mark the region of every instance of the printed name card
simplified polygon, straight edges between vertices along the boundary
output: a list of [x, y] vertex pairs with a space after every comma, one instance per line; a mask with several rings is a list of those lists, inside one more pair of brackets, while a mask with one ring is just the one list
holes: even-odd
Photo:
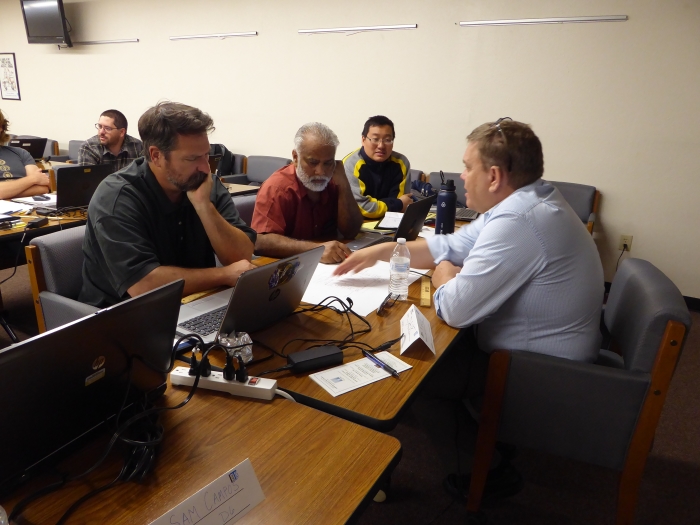
[[402, 354], [410, 348], [414, 346], [424, 346], [431, 350], [434, 354], [436, 354], [431, 327], [427, 319], [418, 309], [415, 305], [412, 305], [400, 321], [402, 337], [400, 354]]
[[220, 477], [154, 521], [149, 525], [213, 525], [232, 524], [237, 522], [265, 498], [249, 459], [246, 459], [232, 470], [225, 473]]

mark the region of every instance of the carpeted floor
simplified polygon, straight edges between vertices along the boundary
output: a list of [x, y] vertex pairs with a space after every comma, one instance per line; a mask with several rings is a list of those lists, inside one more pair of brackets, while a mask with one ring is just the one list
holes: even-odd
[[[693, 312], [693, 326], [672, 382], [656, 436], [654, 447], [647, 464], [640, 492], [635, 525], [695, 525], [700, 523], [700, 419], [698, 415], [700, 402], [700, 313]], [[535, 452], [523, 450], [513, 462], [525, 478], [525, 487], [519, 495], [484, 510], [493, 525], [601, 525], [614, 523], [616, 502], [617, 474], [610, 470]], [[453, 503], [443, 490], [435, 453], [408, 410], [407, 415], [391, 434], [401, 441], [403, 449], [402, 459], [393, 474], [389, 499], [382, 504], [372, 503], [360, 518], [359, 525], [416, 524], [452, 525], [466, 522], [466, 512], [459, 504]], [[38, 333], [25, 266], [19, 266], [16, 275], [2, 286], [2, 294], [7, 318], [21, 340]], [[0, 348], [10, 344], [7, 334], [0, 328]], [[11, 270], [2, 270], [0, 280], [10, 275]]]

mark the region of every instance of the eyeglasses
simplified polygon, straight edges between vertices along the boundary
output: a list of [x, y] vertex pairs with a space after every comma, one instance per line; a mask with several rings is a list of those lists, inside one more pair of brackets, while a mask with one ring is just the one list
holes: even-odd
[[104, 126], [98, 123], [96, 123], [95, 126], [96, 129], [101, 131], [102, 130], [103, 130], [108, 133], [117, 129], [120, 129], [114, 127]]
[[389, 293], [383, 301], [377, 310], [377, 316], [384, 316], [385, 310], [394, 305], [398, 299], [399, 295], [397, 294], [393, 294]]
[[393, 138], [386, 138], [382, 139], [374, 137], [364, 137], [368, 140], [373, 144], [376, 145], [382, 143], [386, 145], [390, 145], [393, 144], [394, 140]]
[[510, 117], [501, 117], [491, 126], [496, 128], [498, 132], [500, 132], [503, 139], [503, 144], [508, 155], [508, 164], [507, 169], [509, 173], [512, 169], [512, 158], [509, 152], [508, 147], [508, 143], [506, 135], [501, 127], [501, 123], [507, 120], [512, 121], [514, 120]]
[[501, 123], [502, 122], [508, 120], [512, 122], [514, 120], [510, 117], [504, 117], [500, 118], [494, 123], [492, 127], [496, 127], [497, 130], [501, 133], [504, 138], [505, 141], [506, 137], [500, 125]]

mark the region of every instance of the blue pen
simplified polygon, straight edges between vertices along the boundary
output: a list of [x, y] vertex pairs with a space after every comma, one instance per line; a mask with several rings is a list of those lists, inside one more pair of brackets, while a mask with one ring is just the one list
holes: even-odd
[[393, 376], [399, 379], [399, 373], [389, 365], [381, 360], [371, 353], [363, 349], [362, 348], [362, 352], [364, 356], [377, 365]]

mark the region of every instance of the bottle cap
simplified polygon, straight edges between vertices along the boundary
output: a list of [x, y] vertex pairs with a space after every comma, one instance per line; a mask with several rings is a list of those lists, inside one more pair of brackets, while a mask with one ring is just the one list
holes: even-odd
[[447, 179], [442, 185], [441, 183], [441, 188], [442, 190], [451, 191], [455, 191], [455, 185], [453, 180], [451, 179]]
[[406, 239], [404, 238], [398, 238], [397, 241], [398, 244], [406, 244]]

